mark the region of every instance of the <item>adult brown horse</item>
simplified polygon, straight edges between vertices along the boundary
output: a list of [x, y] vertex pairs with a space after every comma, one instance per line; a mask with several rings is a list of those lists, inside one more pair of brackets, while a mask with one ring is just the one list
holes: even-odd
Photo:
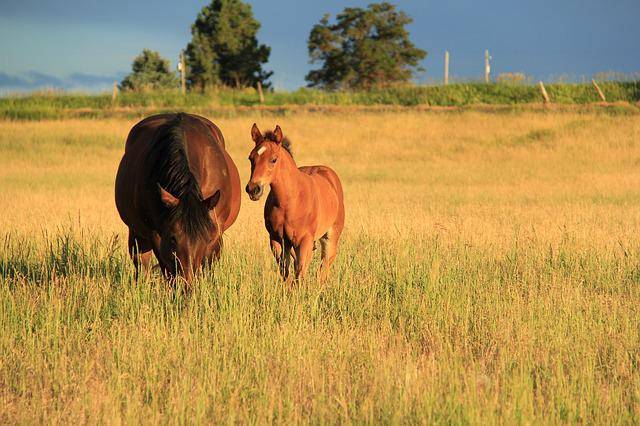
[[190, 283], [194, 271], [205, 261], [209, 261], [219, 257], [222, 246], [222, 235], [236, 220], [240, 206], [240, 181], [237, 168], [225, 149], [225, 143], [221, 132], [209, 119], [185, 113], [155, 115], [142, 120], [132, 128], [126, 141], [125, 152], [118, 169], [115, 185], [116, 205], [121, 218], [129, 228], [128, 247], [137, 272], [140, 264], [147, 268], [153, 251], [163, 272], [170, 278], [180, 274]]
[[294, 255], [296, 280], [304, 277], [308, 268], [316, 241], [320, 240], [322, 252], [322, 261], [318, 276], [321, 281], [325, 279], [336, 256], [339, 241], [344, 225], [345, 214], [341, 182], [335, 172], [328, 167], [319, 165], [315, 166], [297, 167], [290, 150], [290, 142], [283, 138], [282, 130], [278, 125], [273, 132], [268, 132], [263, 136], [255, 123], [250, 132], [255, 145], [249, 156], [251, 164], [251, 178], [245, 189], [253, 201], [259, 200], [263, 193], [265, 186], [270, 185], [271, 189], [266, 201], [264, 211], [265, 225], [269, 235], [271, 248], [284, 280], [289, 281], [290, 255]]

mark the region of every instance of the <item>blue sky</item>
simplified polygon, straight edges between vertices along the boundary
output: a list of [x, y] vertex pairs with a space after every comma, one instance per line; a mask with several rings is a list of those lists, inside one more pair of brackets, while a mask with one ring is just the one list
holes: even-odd
[[[442, 78], [444, 49], [451, 51], [451, 75], [460, 78], [479, 78], [482, 74], [484, 48], [490, 49], [494, 75], [503, 72], [523, 72], [537, 79], [554, 79], [562, 75], [572, 78], [589, 77], [598, 72], [611, 70], [626, 73], [640, 73], [640, 0], [569, 0], [507, 1], [453, 0], [449, 1], [406, 0], [393, 2], [415, 19], [409, 28], [414, 43], [429, 52], [423, 64], [427, 71], [418, 77], [418, 81], [434, 81]], [[0, 0], [0, 91], [25, 90], [46, 86], [94, 90], [103, 90], [127, 73], [134, 57], [144, 48], [156, 49], [174, 63], [178, 53], [189, 41], [191, 24], [206, 1], [190, 0], [173, 1], [77, 0]], [[250, 0], [256, 17], [263, 24], [258, 39], [272, 48], [270, 61], [266, 68], [275, 71], [272, 80], [276, 88], [289, 90], [305, 85], [304, 76], [310, 68], [305, 41], [311, 28], [325, 12], [334, 15], [346, 6], [366, 6], [370, 1], [336, 1]]]

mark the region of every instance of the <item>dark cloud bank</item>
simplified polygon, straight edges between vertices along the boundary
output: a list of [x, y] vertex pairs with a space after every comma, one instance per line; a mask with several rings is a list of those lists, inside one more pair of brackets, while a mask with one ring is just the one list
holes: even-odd
[[65, 77], [60, 77], [32, 70], [19, 74], [11, 74], [0, 71], [0, 93], [7, 94], [18, 92], [27, 92], [45, 89], [59, 89], [75, 91], [99, 92], [111, 89], [114, 81], [121, 81], [126, 73], [122, 72], [115, 75], [101, 75], [82, 73], [73, 73]]

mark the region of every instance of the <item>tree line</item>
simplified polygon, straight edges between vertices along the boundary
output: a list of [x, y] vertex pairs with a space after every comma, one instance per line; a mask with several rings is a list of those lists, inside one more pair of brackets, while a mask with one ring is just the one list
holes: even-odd
[[[423, 70], [418, 63], [427, 56], [427, 52], [417, 47], [411, 42], [406, 26], [412, 22], [412, 18], [388, 2], [372, 3], [365, 8], [347, 7], [331, 21], [331, 16], [326, 13], [310, 31], [307, 44], [311, 63], [317, 66], [305, 76], [308, 86], [332, 90], [343, 89], [366, 89], [389, 86], [409, 81], [417, 71]], [[259, 42], [257, 36], [261, 24], [255, 18], [250, 5], [241, 0], [212, 0], [210, 4], [203, 7], [191, 27], [191, 40], [184, 50], [186, 85], [191, 90], [204, 91], [209, 88], [222, 86], [235, 88], [256, 87], [258, 83], [268, 89], [271, 84], [269, 80], [273, 73], [264, 69], [271, 52], [271, 48]], [[133, 61], [131, 73], [119, 84], [122, 90], [142, 91], [178, 87], [178, 76], [171, 68], [170, 62], [157, 52], [145, 49]]]

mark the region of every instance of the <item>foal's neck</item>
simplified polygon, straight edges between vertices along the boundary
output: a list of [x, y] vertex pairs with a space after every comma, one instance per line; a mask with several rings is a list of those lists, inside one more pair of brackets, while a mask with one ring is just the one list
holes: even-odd
[[297, 198], [299, 193], [299, 186], [303, 173], [300, 172], [293, 158], [287, 153], [283, 153], [280, 157], [279, 171], [271, 183], [271, 190], [274, 194], [276, 199], [281, 207], [284, 207], [289, 204]]

